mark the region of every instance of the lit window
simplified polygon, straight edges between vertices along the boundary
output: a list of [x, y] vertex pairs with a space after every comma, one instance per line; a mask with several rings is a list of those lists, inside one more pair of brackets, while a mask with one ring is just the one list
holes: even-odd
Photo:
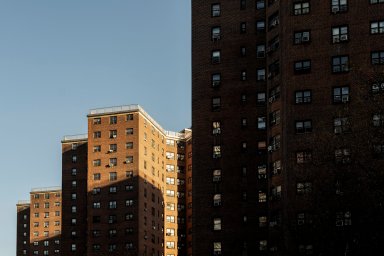
[[221, 199], [222, 201], [221, 194], [215, 194], [213, 197], [213, 205], [216, 206], [220, 206], [221, 204]]
[[266, 117], [258, 117], [257, 120], [257, 128], [260, 130], [265, 130], [266, 128]]
[[222, 246], [221, 242], [213, 242], [213, 254], [214, 256], [218, 256], [222, 255]]
[[222, 225], [221, 218], [214, 218], [213, 221], [213, 230], [217, 231], [222, 229]]
[[213, 122], [212, 123], [212, 134], [215, 135], [221, 134], [221, 125], [220, 121], [215, 121]]
[[258, 194], [258, 201], [259, 203], [263, 203], [267, 201], [267, 196], [265, 192], [261, 191], [259, 191]]
[[220, 169], [216, 169], [214, 170], [213, 171], [213, 182], [220, 182], [221, 180], [221, 171]]
[[221, 156], [221, 146], [219, 145], [215, 145], [217, 146], [213, 146], [213, 158], [220, 158]]

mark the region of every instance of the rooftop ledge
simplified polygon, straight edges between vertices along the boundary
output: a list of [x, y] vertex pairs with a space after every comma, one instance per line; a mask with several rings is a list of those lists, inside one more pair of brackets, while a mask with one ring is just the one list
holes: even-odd
[[61, 187], [59, 186], [55, 186], [53, 187], [47, 187], [37, 188], [33, 188], [31, 191], [31, 193], [40, 192], [58, 191], [61, 191]]

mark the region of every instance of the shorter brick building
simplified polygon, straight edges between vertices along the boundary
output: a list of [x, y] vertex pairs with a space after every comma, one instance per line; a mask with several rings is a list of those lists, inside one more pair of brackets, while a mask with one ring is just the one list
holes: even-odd
[[61, 225], [61, 187], [50, 187], [46, 188], [32, 189], [29, 202], [18, 202], [17, 207], [17, 255], [60, 255]]

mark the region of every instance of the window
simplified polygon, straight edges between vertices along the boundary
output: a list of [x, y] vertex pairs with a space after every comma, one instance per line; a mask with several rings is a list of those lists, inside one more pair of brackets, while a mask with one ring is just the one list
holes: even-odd
[[100, 208], [101, 207], [101, 203], [99, 202], [93, 202], [93, 208], [96, 209]]
[[294, 44], [300, 44], [309, 43], [310, 41], [310, 31], [302, 31], [298, 32], [295, 32], [294, 35]]
[[304, 120], [302, 121], [296, 121], [295, 124], [296, 133], [299, 134], [308, 133], [312, 132], [312, 121], [310, 120]]
[[221, 204], [221, 199], [222, 201], [221, 194], [215, 194], [213, 197], [213, 206], [220, 206]]
[[246, 9], [246, 0], [240, 0], [240, 10], [242, 10]]
[[295, 74], [299, 74], [308, 73], [311, 71], [311, 60], [303, 60], [301, 61], [296, 61], [294, 64], [294, 70]]
[[336, 223], [335, 223], [337, 227], [344, 226], [350, 226], [352, 224], [351, 221], [351, 212], [349, 211], [344, 211], [346, 212], [340, 211], [338, 212], [336, 212]]
[[256, 57], [259, 58], [264, 58], [265, 56], [265, 46], [264, 44], [262, 45], [257, 45], [256, 48]]
[[167, 177], [166, 178], [166, 184], [174, 185], [175, 183], [175, 178]]
[[117, 130], [110, 130], [109, 133], [109, 138], [116, 138], [117, 136]]
[[134, 203], [133, 199], [128, 199], [130, 200], [126, 200], [125, 205], [128, 206], [133, 206], [134, 204]]
[[221, 8], [219, 3], [215, 4], [212, 4], [211, 7], [211, 13], [212, 17], [219, 17], [221, 14]]
[[221, 83], [221, 74], [219, 73], [213, 73], [211, 77], [212, 87], [215, 88], [219, 87]]
[[256, 9], [258, 10], [266, 8], [265, 7], [265, 1], [263, 0], [260, 0], [256, 1]]
[[276, 110], [269, 114], [269, 122], [271, 126], [277, 125], [280, 124], [280, 110]]
[[348, 9], [347, 0], [332, 0], [331, 9], [332, 13], [346, 12]]
[[267, 217], [265, 216], [260, 216], [259, 219], [259, 227], [266, 227], [267, 225]]
[[384, 32], [384, 20], [380, 20], [382, 21], [375, 21], [370, 23], [370, 33], [373, 34], [383, 34]]
[[346, 26], [342, 26], [340, 27], [336, 27], [332, 28], [332, 41], [333, 43], [337, 43], [344, 42], [348, 40], [348, 27]]
[[241, 34], [246, 33], [246, 22], [241, 22], [240, 25], [240, 33], [243, 33]]
[[222, 246], [221, 242], [213, 242], [213, 255], [216, 256], [222, 255]]
[[100, 152], [101, 150], [101, 146], [99, 145], [95, 145], [97, 146], [93, 146], [93, 152]]
[[109, 165], [109, 167], [113, 167], [117, 165], [117, 158], [110, 158], [109, 161], [108, 167]]
[[336, 103], [344, 103], [349, 102], [349, 87], [345, 86], [346, 87], [337, 87], [333, 88], [333, 102]]
[[384, 114], [376, 113], [374, 115], [373, 113], [372, 119], [372, 123], [374, 127], [380, 127], [384, 126]]
[[216, 41], [221, 39], [221, 27], [219, 26], [215, 26], [217, 27], [212, 27], [211, 30], [211, 37], [213, 41]]
[[214, 50], [213, 52], [212, 50], [211, 56], [211, 60], [212, 64], [216, 64], [220, 63], [221, 59], [221, 51], [219, 50]]
[[49, 208], [50, 206], [49, 202], [45, 202], [44, 204], [44, 208]]
[[94, 117], [93, 122], [94, 125], [101, 124], [101, 118], [95, 118]]
[[348, 72], [349, 70], [349, 57], [347, 56], [334, 56], [336, 57], [332, 57], [332, 71], [333, 73], [337, 73]]
[[101, 138], [101, 131], [95, 131], [93, 134], [93, 138], [97, 139], [95, 138]]
[[294, 6], [294, 15], [299, 15], [308, 14], [310, 11], [310, 3], [308, 2], [298, 2], [300, 3], [295, 3]]
[[281, 170], [281, 160], [277, 160], [273, 162], [272, 165], [272, 175], [276, 175], [280, 174]]
[[259, 81], [265, 81], [265, 69], [263, 68], [261, 69], [257, 69], [257, 75], [256, 80]]
[[117, 151], [117, 145], [115, 144], [110, 144], [109, 147], [109, 151], [107, 152], [112, 153]]
[[311, 91], [307, 90], [303, 91], [296, 91], [295, 94], [295, 102], [296, 104], [311, 103]]
[[127, 128], [126, 131], [126, 135], [132, 135], [133, 133], [133, 128]]
[[266, 117], [258, 117], [257, 120], [257, 128], [260, 130], [265, 130], [266, 128]]
[[370, 4], [377, 4], [384, 3], [384, 0], [370, 0]]
[[72, 157], [72, 163], [76, 163], [77, 161], [77, 156], [75, 155], [73, 156]]
[[127, 114], [126, 119], [126, 121], [130, 121], [134, 119], [133, 116], [133, 114]]
[[109, 201], [109, 207], [108, 205], [109, 209], [116, 209], [117, 207], [117, 202], [115, 201]]
[[100, 173], [96, 173], [94, 174], [93, 175], [93, 180], [100, 180], [101, 178], [101, 174]]
[[212, 111], [219, 111], [221, 107], [221, 98], [219, 97], [214, 97], [216, 98], [212, 98]]
[[266, 98], [266, 93], [264, 92], [260, 92], [262, 93], [257, 93], [257, 104], [265, 104]]
[[261, 21], [257, 21], [256, 24], [256, 31], [259, 32], [264, 32], [265, 30], [265, 21], [263, 20], [259, 20]]
[[339, 134], [346, 133], [351, 131], [350, 126], [349, 118], [347, 117], [337, 117], [339, 118], [334, 118], [334, 132], [335, 134]]
[[126, 149], [133, 149], [133, 142], [127, 142], [126, 145]]
[[270, 144], [268, 150], [271, 152], [278, 150], [280, 147], [281, 141], [281, 137], [279, 133], [278, 135], [276, 135], [272, 137], [271, 137], [269, 142]]
[[267, 166], [264, 164], [260, 165], [257, 166], [258, 174], [258, 179], [266, 179], [267, 177]]
[[214, 170], [213, 171], [213, 182], [220, 182], [221, 180], [221, 171], [220, 169], [216, 169]]
[[109, 175], [109, 180], [112, 181], [116, 181], [117, 179], [117, 173], [115, 172], [110, 172]]
[[217, 146], [213, 146], [213, 157], [214, 159], [221, 158], [221, 146], [219, 145], [215, 145]]
[[110, 116], [110, 124], [116, 124], [117, 122], [117, 116]]
[[55, 216], [60, 216], [60, 211], [55, 211]]
[[310, 194], [312, 191], [312, 183], [310, 182], [300, 182], [296, 184], [297, 192], [297, 194]]
[[351, 162], [351, 154], [350, 149], [344, 148], [342, 149], [336, 149], [335, 152], [335, 162], [338, 164], [347, 164]]
[[296, 152], [296, 162], [299, 164], [303, 164], [312, 162], [312, 152], [308, 151], [303, 151], [299, 152]]
[[377, 52], [372, 52], [371, 55], [371, 63], [374, 65], [383, 65], [384, 63], [384, 51], [375, 51]]
[[134, 161], [133, 156], [127, 156], [126, 159], [125, 163], [126, 162], [128, 164], [134, 163], [132, 162]]
[[221, 226], [222, 221], [221, 223], [221, 218], [214, 218], [213, 221], [213, 230], [217, 231], [222, 229], [222, 224]]
[[267, 201], [267, 196], [265, 192], [261, 191], [259, 191], [258, 194], [258, 201], [259, 203], [263, 203]]
[[220, 121], [216, 121], [212, 122], [212, 133], [213, 135], [217, 135], [221, 134], [221, 125]]
[[241, 73], [241, 80], [243, 81], [247, 80], [247, 74], [246, 70], [243, 70]]
[[166, 217], [166, 221], [169, 223], [175, 223], [175, 216], [171, 215], [167, 215]]
[[384, 82], [380, 83], [380, 82], [376, 83], [373, 83], [371, 86], [371, 90], [373, 94], [378, 94], [376, 93], [384, 92]]

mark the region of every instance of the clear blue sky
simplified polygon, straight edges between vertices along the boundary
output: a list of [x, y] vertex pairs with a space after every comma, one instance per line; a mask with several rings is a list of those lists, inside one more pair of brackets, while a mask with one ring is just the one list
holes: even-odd
[[2, 256], [15, 255], [16, 243], [16, 204], [19, 199], [29, 199], [30, 188], [61, 185], [61, 146], [60, 141], [63, 135], [86, 133], [86, 115], [88, 110], [92, 108], [138, 103], [167, 130], [177, 130], [191, 126], [190, 30], [190, 0], [31, 0], [0, 0], [0, 115], [1, 119], [0, 138], [1, 143], [0, 152], [2, 181], [0, 187], [1, 202], [0, 221], [0, 247]]

